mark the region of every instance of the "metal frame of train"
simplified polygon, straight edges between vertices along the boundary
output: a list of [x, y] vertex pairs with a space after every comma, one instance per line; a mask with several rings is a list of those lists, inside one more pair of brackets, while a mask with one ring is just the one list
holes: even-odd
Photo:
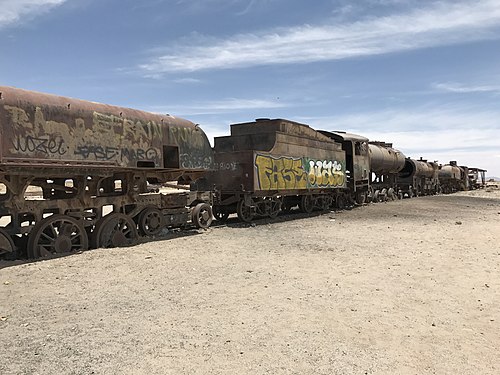
[[[370, 141], [363, 136], [337, 131], [316, 131], [307, 125], [283, 119], [259, 119], [253, 122], [231, 125], [231, 136], [215, 138], [213, 148], [198, 125], [181, 118], [0, 86], [0, 257], [26, 256], [32, 258], [102, 247], [128, 246], [137, 243], [140, 236], [155, 236], [166, 228], [209, 227], [213, 217], [224, 221], [233, 212], [246, 223], [259, 216], [275, 217], [296, 207], [308, 214], [316, 209], [344, 208], [348, 205], [481, 187], [485, 184], [485, 170], [458, 166], [455, 162], [442, 166], [436, 163], [408, 158], [387, 143]], [[162, 185], [177, 189], [169, 192], [157, 190]]]

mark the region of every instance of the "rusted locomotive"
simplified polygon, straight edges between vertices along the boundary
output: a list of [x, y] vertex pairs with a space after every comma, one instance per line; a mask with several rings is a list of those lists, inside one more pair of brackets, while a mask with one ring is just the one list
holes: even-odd
[[[0, 237], [0, 253], [14, 253], [16, 249], [27, 248], [28, 256], [34, 258], [53, 253], [84, 250], [90, 247], [106, 247], [130, 245], [136, 242], [139, 235], [155, 235], [164, 228], [183, 226], [190, 222], [199, 227], [207, 227], [212, 220], [211, 193], [202, 189], [202, 178], [213, 165], [213, 153], [205, 133], [196, 125], [188, 121], [168, 115], [159, 115], [146, 112], [0, 86], [0, 214], [1, 218]], [[150, 185], [170, 181], [181, 181], [185, 184], [192, 183], [193, 189], [171, 194], [151, 192]]]
[[209, 180], [215, 189], [214, 214], [218, 219], [224, 220], [232, 213], [236, 213], [241, 220], [247, 222], [258, 216], [276, 217], [281, 210], [286, 211], [298, 205], [301, 210], [308, 213], [317, 208], [328, 208], [335, 204], [343, 207], [350, 192], [348, 185], [349, 172], [346, 167], [346, 154], [341, 144], [304, 124], [281, 119], [259, 119], [254, 122], [231, 125], [231, 136], [215, 138], [214, 145], [215, 171], [210, 174]]
[[369, 201], [385, 201], [389, 199], [403, 198], [403, 192], [398, 184], [399, 172], [405, 167], [405, 155], [400, 151], [392, 147], [392, 144], [383, 142], [370, 142], [369, 146], [370, 164], [371, 176]]
[[464, 166], [458, 166], [456, 161], [450, 161], [450, 163], [445, 165], [440, 166], [439, 171], [439, 179], [442, 191], [442, 192], [446, 194], [464, 190], [468, 190], [469, 186], [469, 172], [468, 167]]
[[[440, 191], [451, 192], [481, 185], [478, 179], [480, 173], [484, 184], [484, 170], [457, 166], [456, 161], [440, 167], [435, 163], [408, 158], [388, 142], [371, 142], [366, 137], [340, 131], [318, 131], [305, 124], [283, 119], [264, 119], [231, 125], [231, 135], [215, 138], [213, 150], [204, 132], [193, 122], [174, 117], [0, 86], [0, 257], [13, 255], [17, 250], [31, 258], [92, 248], [134, 245], [140, 236], [154, 236], [166, 228], [193, 226], [206, 229], [214, 217], [223, 221], [234, 212], [245, 223], [259, 216], [274, 217], [297, 206], [305, 213], [318, 209], [344, 208], [349, 205], [436, 193]], [[175, 191], [155, 190], [158, 185], [176, 187]]]

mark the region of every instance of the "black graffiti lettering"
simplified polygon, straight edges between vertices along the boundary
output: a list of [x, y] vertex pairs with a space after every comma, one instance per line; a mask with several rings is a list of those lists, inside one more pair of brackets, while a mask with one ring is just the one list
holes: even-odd
[[62, 155], [66, 154], [67, 150], [63, 139], [59, 137], [33, 137], [28, 135], [24, 138], [19, 136], [14, 139], [13, 144], [15, 150], [25, 153], [28, 152], [32, 153], [35, 152], [39, 152], [48, 155]]
[[119, 148], [106, 146], [92, 145], [86, 145], [82, 146], [78, 146], [73, 154], [80, 155], [83, 159], [87, 159], [91, 158], [97, 160], [115, 160], [119, 159], [121, 161], [126, 160], [130, 161], [145, 160], [157, 160], [158, 156], [158, 151], [153, 148], [146, 150], [142, 149], [124, 148]]
[[75, 155], [79, 155], [86, 159], [92, 157], [97, 160], [110, 160], [116, 158], [119, 154], [119, 149], [114, 147], [110, 147], [106, 146], [106, 147], [90, 145], [91, 146], [78, 146], [74, 153]]

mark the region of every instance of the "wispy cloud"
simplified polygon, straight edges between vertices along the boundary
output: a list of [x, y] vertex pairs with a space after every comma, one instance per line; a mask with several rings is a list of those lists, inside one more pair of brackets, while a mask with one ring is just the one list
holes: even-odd
[[26, 17], [30, 18], [34, 17], [66, 2], [68, 0], [4, 0], [0, 2], [0, 28], [9, 25], [14, 24], [22, 19]]
[[234, 36], [228, 39], [213, 41], [209, 44], [194, 41], [191, 45], [182, 44], [170, 49], [179, 52], [155, 57], [151, 61], [140, 66], [143, 71], [151, 73], [188, 72], [211, 69], [222, 69], [247, 67], [272, 64], [302, 63], [343, 59], [352, 57], [373, 55], [438, 46], [499, 37], [494, 31], [500, 26], [500, 3], [496, 0], [480, 0], [475, 2], [465, 1], [455, 1], [439, 2], [427, 7], [384, 17], [372, 18], [349, 23], [314, 26], [306, 25], [285, 29], [279, 29], [256, 34], [243, 34]]
[[283, 102], [278, 99], [274, 100], [246, 99], [228, 98], [228, 99], [217, 101], [211, 101], [198, 103], [194, 103], [188, 106], [170, 106], [167, 108], [156, 106], [145, 108], [146, 110], [161, 113], [169, 112], [185, 116], [187, 115], [191, 116], [212, 114], [229, 113], [238, 112], [242, 110], [261, 109], [285, 108], [290, 106], [290, 103]]
[[458, 93], [486, 93], [490, 92], [496, 93], [494, 92], [500, 93], [500, 85], [477, 85], [467, 86], [462, 84], [450, 82], [448, 83], [436, 83], [432, 85], [434, 89], [445, 92]]
[[390, 142], [408, 156], [415, 158], [423, 157], [429, 160], [439, 160], [442, 164], [452, 160], [457, 160], [462, 164], [486, 168], [494, 173], [500, 174], [500, 166], [494, 158], [500, 148], [500, 110], [485, 111], [478, 108], [462, 108], [458, 106], [438, 107], [425, 106], [413, 109], [390, 110], [358, 114], [327, 117], [306, 117], [298, 120], [309, 124], [317, 129], [334, 130], [342, 130], [364, 135], [371, 140]]

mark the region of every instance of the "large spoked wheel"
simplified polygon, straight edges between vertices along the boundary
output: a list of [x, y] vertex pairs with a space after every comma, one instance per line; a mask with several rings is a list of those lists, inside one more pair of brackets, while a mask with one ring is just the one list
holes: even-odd
[[229, 213], [224, 207], [220, 206], [213, 206], [212, 211], [213, 211], [213, 215], [216, 220], [222, 222], [226, 222], [229, 216]]
[[245, 204], [245, 200], [241, 199], [238, 203], [237, 208], [237, 215], [240, 220], [247, 223], [252, 221], [253, 217], [251, 206]]
[[152, 236], [156, 235], [164, 228], [165, 224], [165, 219], [162, 213], [158, 208], [152, 207], [148, 207], [143, 210], [139, 215], [138, 222], [139, 230], [142, 235], [148, 236]]
[[4, 229], [0, 228], [0, 259], [5, 258], [7, 258], [11, 255], [15, 253], [16, 248], [14, 243], [11, 237], [10, 236]]
[[281, 205], [282, 207], [281, 201], [278, 199], [272, 198], [274, 199], [271, 199], [269, 207], [268, 216], [273, 219], [277, 217], [279, 214], [281, 210]]
[[107, 248], [132, 246], [136, 244], [138, 240], [138, 231], [135, 222], [127, 215], [119, 213], [113, 213], [102, 218], [97, 222], [93, 232], [92, 231], [91, 245], [95, 248]]
[[306, 213], [310, 213], [313, 211], [314, 207], [314, 200], [312, 195], [303, 195], [299, 203], [299, 208], [302, 212]]
[[35, 258], [46, 257], [54, 254], [58, 254], [88, 250], [88, 236], [82, 225], [75, 219], [69, 216], [59, 214], [55, 214], [44, 219], [34, 226], [29, 236], [27, 247], [29, 258]]
[[194, 225], [198, 228], [207, 228], [211, 225], [213, 217], [212, 210], [210, 205], [206, 203], [198, 203], [194, 208], [192, 212], [192, 221]]

